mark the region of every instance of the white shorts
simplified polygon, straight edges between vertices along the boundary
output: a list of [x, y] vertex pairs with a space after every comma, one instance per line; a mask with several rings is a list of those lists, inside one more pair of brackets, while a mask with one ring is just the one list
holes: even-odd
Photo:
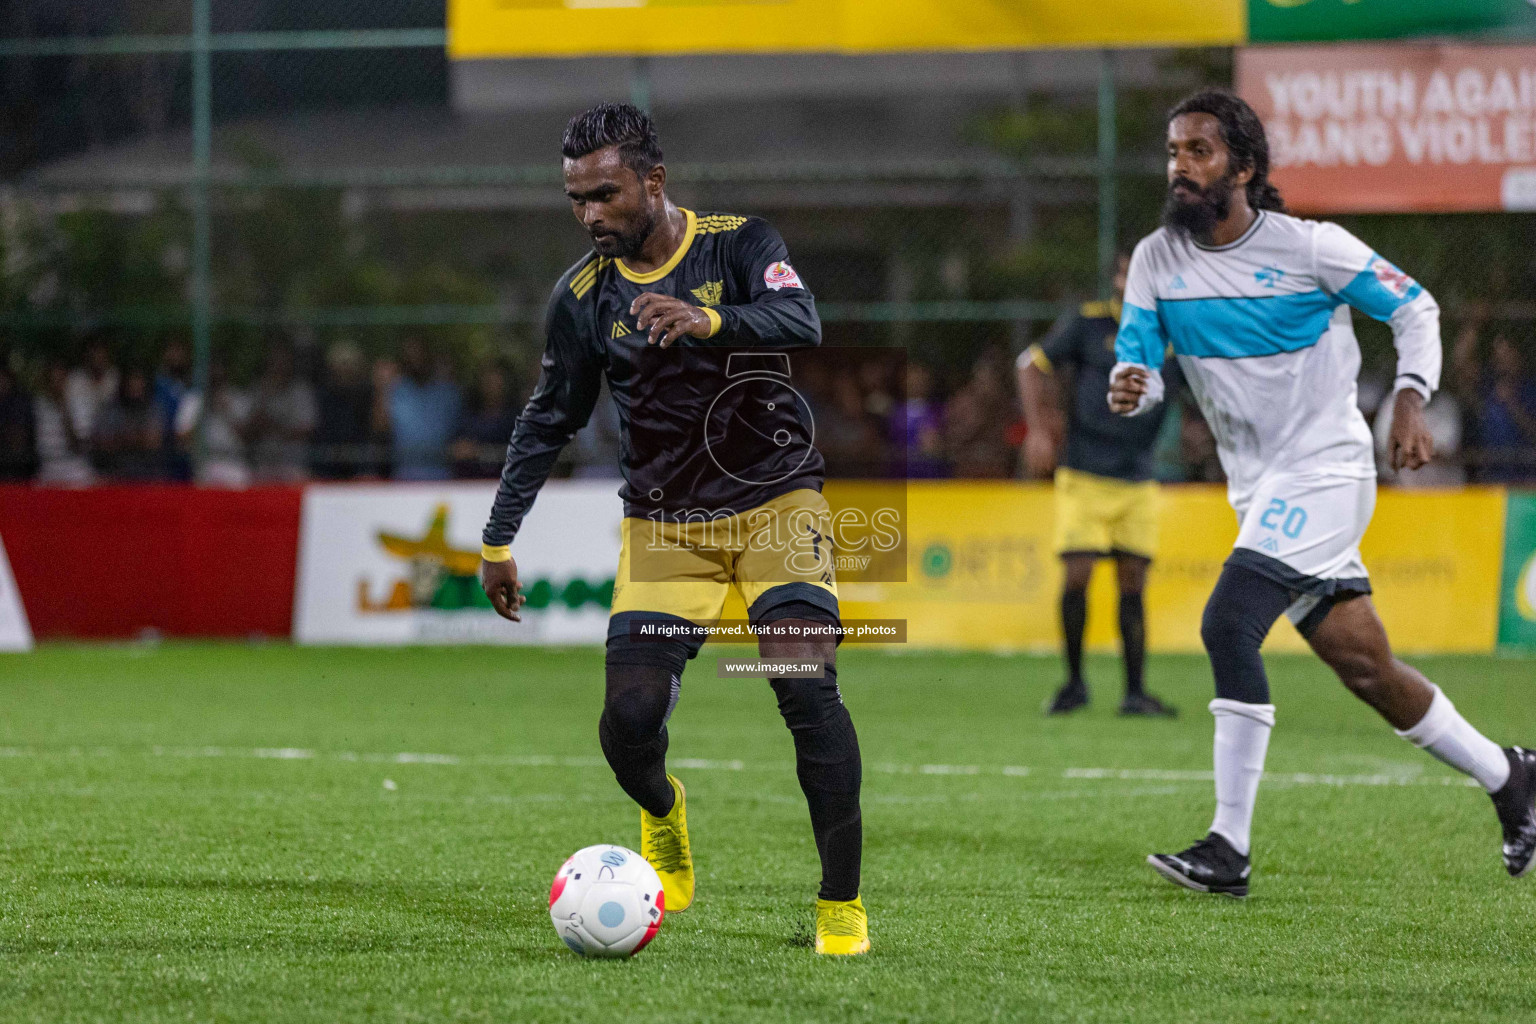
[[1280, 582], [1298, 596], [1286, 614], [1298, 626], [1314, 611], [1329, 605], [1339, 593], [1370, 593], [1371, 587], [1359, 546], [1375, 508], [1376, 479], [1312, 473], [1278, 473], [1263, 477], [1249, 501], [1236, 508], [1241, 526], [1231, 561]]

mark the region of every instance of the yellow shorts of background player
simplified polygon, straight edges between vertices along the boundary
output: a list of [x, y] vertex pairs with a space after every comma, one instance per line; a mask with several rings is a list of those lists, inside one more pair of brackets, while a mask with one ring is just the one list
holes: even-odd
[[703, 515], [657, 520], [627, 517], [621, 522], [622, 544], [609, 626], [609, 637], [632, 631], [635, 622], [683, 619], [699, 627], [718, 623], [731, 586], [739, 589], [751, 622], [765, 621], [786, 604], [810, 604], [837, 621], [839, 612], [830, 533], [830, 510], [821, 492], [800, 488], [742, 513], [710, 518]]
[[1157, 549], [1159, 488], [1155, 481], [1132, 482], [1060, 467], [1055, 473], [1056, 549], [1058, 554], [1092, 553], [1097, 554], [1126, 553], [1152, 559]]

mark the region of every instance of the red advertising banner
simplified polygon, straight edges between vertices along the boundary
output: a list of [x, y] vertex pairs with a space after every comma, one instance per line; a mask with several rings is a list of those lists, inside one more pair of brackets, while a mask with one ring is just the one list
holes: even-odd
[[117, 486], [80, 490], [4, 485], [0, 487], [0, 531], [32, 630], [39, 639], [132, 637], [150, 629], [171, 636], [286, 637], [291, 629], [302, 488], [274, 487], [230, 492], [172, 485]]
[[1237, 61], [1237, 88], [1265, 120], [1273, 150], [1274, 178], [1292, 209], [1305, 213], [1454, 212], [1536, 209], [1536, 46], [1392, 45], [1337, 45], [1316, 47], [1259, 47], [1242, 50]]

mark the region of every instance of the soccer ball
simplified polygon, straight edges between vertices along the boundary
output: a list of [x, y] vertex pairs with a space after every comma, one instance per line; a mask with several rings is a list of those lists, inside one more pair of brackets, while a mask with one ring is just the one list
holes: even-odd
[[550, 917], [559, 937], [576, 953], [586, 957], [619, 958], [636, 954], [655, 937], [664, 917], [664, 892], [656, 871], [636, 852], [619, 846], [597, 845], [579, 850], [564, 863], [555, 876], [550, 891]]

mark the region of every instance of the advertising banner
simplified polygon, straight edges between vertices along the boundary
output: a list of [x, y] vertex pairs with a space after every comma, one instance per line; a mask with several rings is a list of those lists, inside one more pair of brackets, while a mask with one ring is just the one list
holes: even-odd
[[1522, 30], [1536, 27], [1536, 11], [1528, 0], [1249, 0], [1249, 39], [1254, 42], [1300, 42], [1395, 38], [1419, 35], [1445, 35]]
[[1344, 45], [1323, 47], [1261, 47], [1242, 50], [1237, 60], [1237, 89], [1266, 122], [1273, 152], [1273, 176], [1291, 208], [1304, 213], [1461, 212], [1536, 209], [1536, 46], [1451, 46]]
[[1237, 44], [1244, 40], [1245, 0], [1211, 0], [1198, 4], [1168, 0], [1099, 0], [1088, 18], [1078, 0], [884, 0], [586, 0], [449, 0], [449, 52], [452, 58], [527, 57], [753, 52], [829, 52], [860, 53], [890, 51], [1003, 50], [1050, 47], [1124, 47]]
[[1512, 492], [1508, 495], [1503, 568], [1500, 596], [1498, 641], [1500, 646], [1536, 649], [1536, 492]]
[[[1059, 562], [1053, 550], [1054, 499], [1049, 485], [914, 482], [909, 485], [908, 582], [844, 587], [843, 612], [849, 618], [906, 619], [908, 643], [949, 648], [1055, 650], [1059, 642]], [[1397, 648], [1408, 652], [1487, 652], [1495, 646], [1504, 492], [1476, 488], [1453, 492], [1383, 491], [1362, 550], [1376, 590], [1374, 598]], [[1146, 594], [1149, 647], [1159, 651], [1200, 651], [1200, 615], [1237, 534], [1237, 522], [1221, 487], [1164, 487], [1161, 498], [1161, 542]], [[1090, 592], [1089, 644], [1101, 650], [1116, 647], [1116, 595], [1111, 564], [1099, 568]], [[1305, 643], [1284, 621], [1271, 632], [1268, 649], [1305, 650]]]
[[26, 652], [32, 649], [33, 639], [24, 606], [13, 576], [3, 543], [0, 540], [0, 652]]
[[499, 619], [479, 587], [480, 536], [496, 490], [495, 483], [381, 485], [315, 485], [306, 489], [302, 511], [293, 636], [297, 643], [313, 644], [603, 643], [618, 557], [622, 509], [615, 480], [553, 483], [543, 489], [519, 532], [514, 551], [526, 600], [520, 624]]

